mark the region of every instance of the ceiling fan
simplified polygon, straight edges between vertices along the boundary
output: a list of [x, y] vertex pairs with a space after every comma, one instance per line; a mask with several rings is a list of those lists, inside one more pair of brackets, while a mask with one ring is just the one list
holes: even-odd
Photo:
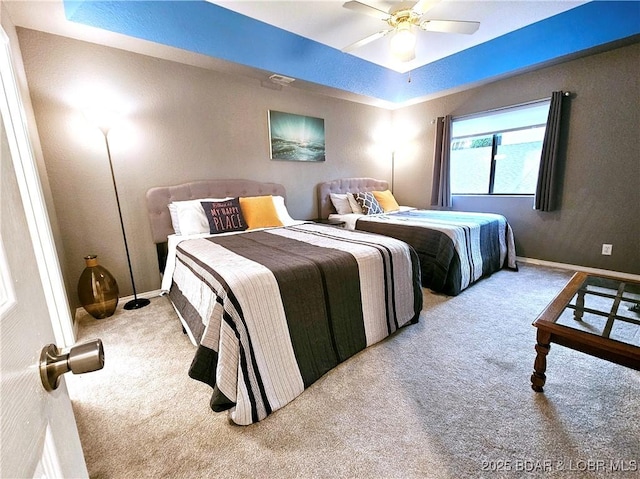
[[342, 4], [345, 8], [377, 18], [386, 22], [391, 28], [379, 31], [360, 40], [342, 49], [343, 53], [352, 51], [387, 35], [393, 33], [391, 40], [391, 51], [396, 59], [405, 62], [415, 59], [415, 49], [416, 39], [414, 30], [418, 29], [427, 31], [449, 33], [472, 34], [478, 30], [480, 23], [474, 21], [432, 20], [423, 18], [427, 11], [441, 0], [420, 0], [416, 2], [404, 2], [391, 8], [388, 12], [361, 2], [353, 0]]

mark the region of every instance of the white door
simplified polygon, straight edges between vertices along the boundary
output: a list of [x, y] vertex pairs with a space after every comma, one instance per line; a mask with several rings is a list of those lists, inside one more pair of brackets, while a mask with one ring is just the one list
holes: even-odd
[[[51, 299], [51, 286], [45, 279], [51, 276], [51, 265], [42, 260], [43, 252], [52, 252], [52, 243], [42, 231], [50, 233], [50, 227], [42, 203], [38, 199], [37, 191], [29, 193], [24, 182], [39, 185], [33, 164], [33, 158], [25, 148], [30, 148], [24, 122], [24, 116], [10, 59], [8, 40], [4, 31], [0, 29], [0, 66], [2, 121], [0, 125], [0, 388], [0, 478], [54, 477], [73, 478], [88, 477], [74, 416], [64, 378], [57, 390], [46, 392], [40, 380], [38, 364], [42, 348], [56, 341], [52, 324], [58, 325], [65, 319], [58, 316]], [[58, 333], [58, 341], [66, 341]]]

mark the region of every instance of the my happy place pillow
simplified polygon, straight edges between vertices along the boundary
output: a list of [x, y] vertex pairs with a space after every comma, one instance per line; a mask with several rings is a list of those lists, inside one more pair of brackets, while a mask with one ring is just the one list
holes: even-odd
[[204, 198], [196, 200], [192, 200], [176, 201], [169, 204], [169, 208], [172, 224], [175, 234], [180, 235], [191, 235], [195, 234], [208, 233], [210, 229], [207, 218], [203, 209], [201, 202], [206, 201], [216, 202], [230, 200], [230, 196], [225, 198]]
[[360, 192], [353, 195], [362, 209], [364, 214], [368, 215], [378, 214], [385, 213], [375, 197], [372, 192]]
[[212, 234], [247, 230], [247, 226], [242, 211], [239, 198], [233, 198], [229, 200], [216, 202], [201, 202], [209, 224], [209, 232]]

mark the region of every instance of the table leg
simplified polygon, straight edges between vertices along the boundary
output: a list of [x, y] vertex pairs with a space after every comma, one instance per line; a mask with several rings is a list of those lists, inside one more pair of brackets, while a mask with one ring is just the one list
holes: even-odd
[[584, 310], [585, 294], [586, 290], [582, 288], [578, 291], [574, 313], [574, 319], [577, 321], [582, 321]]
[[550, 333], [544, 332], [538, 330], [537, 335], [537, 343], [535, 347], [537, 354], [534, 363], [534, 371], [531, 376], [532, 389], [537, 392], [543, 392], [543, 387], [546, 381], [546, 358], [550, 349]]

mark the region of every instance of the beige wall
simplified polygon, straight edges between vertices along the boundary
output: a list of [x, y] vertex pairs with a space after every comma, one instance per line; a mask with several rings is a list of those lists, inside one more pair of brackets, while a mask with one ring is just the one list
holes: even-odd
[[[49, 222], [53, 232], [54, 237], [59, 238], [60, 234], [57, 222], [57, 218], [53, 206], [53, 198], [47, 174], [36, 121], [33, 106], [31, 102], [29, 88], [23, 63], [23, 59], [17, 35], [16, 28], [12, 22], [10, 17], [7, 13], [5, 3], [0, 1], [0, 18], [2, 27], [9, 39], [9, 44], [11, 52], [12, 62], [15, 69], [15, 74], [24, 109], [28, 132], [37, 169], [40, 175], [40, 181], [44, 199], [48, 208]], [[61, 241], [57, 241], [56, 248], [60, 259], [64, 258], [64, 248]]]
[[[70, 285], [69, 300], [76, 306], [75, 284], [84, 266], [83, 256], [93, 252], [118, 278], [122, 294], [131, 294], [126, 262], [103, 138], [98, 130], [88, 126], [81, 113], [81, 99], [90, 89], [115, 96], [113, 101], [128, 108], [127, 117], [109, 136], [138, 293], [160, 287], [155, 248], [151, 241], [144, 200], [147, 188], [205, 178], [244, 178], [280, 182], [287, 188], [289, 209], [294, 217], [304, 219], [316, 217], [315, 187], [319, 182], [346, 176], [368, 176], [390, 180], [390, 154], [382, 142], [394, 125], [400, 140], [396, 148], [395, 193], [401, 203], [427, 207], [430, 201], [434, 126], [430, 121], [445, 114], [461, 115], [549, 96], [552, 90], [563, 89], [577, 92], [571, 103], [568, 153], [561, 212], [548, 214], [536, 213], [526, 201], [496, 200], [469, 205], [457, 199], [455, 205], [504, 212], [515, 228], [519, 255], [586, 266], [640, 273], [639, 221], [631, 205], [639, 203], [638, 97], [638, 44], [577, 60], [391, 112], [383, 109], [307, 93], [291, 87], [278, 91], [262, 88], [257, 81], [28, 30], [17, 29], [64, 251], [63, 271]], [[315, 164], [269, 161], [267, 110], [272, 109], [325, 118], [327, 161]], [[614, 243], [614, 256], [604, 258], [599, 254], [601, 242]]]
[[[59, 262], [64, 266], [65, 252], [65, 245], [60, 231], [54, 206], [53, 195], [47, 173], [38, 130], [23, 62], [23, 58], [17, 34], [16, 28], [7, 12], [5, 3], [0, 0], [0, 19], [2, 27], [8, 38], [11, 58], [18, 89], [22, 100], [26, 122], [26, 126], [32, 149], [33, 157], [40, 179], [40, 186], [47, 210], [48, 218], [43, 218], [43, 221], [47, 221], [51, 229]], [[70, 279], [67, 275], [63, 275], [70, 305], [75, 302], [75, 293], [69, 298], [69, 293], [72, 289]]]
[[[83, 97], [94, 89], [94, 95], [114, 95], [113, 103], [121, 103], [130, 111], [121, 124], [110, 131], [109, 140], [138, 293], [158, 289], [160, 282], [155, 251], [146, 214], [145, 193], [150, 187], [207, 178], [245, 178], [283, 183], [287, 190], [289, 210], [294, 218], [308, 219], [316, 217], [315, 187], [319, 182], [346, 176], [368, 176], [390, 179], [390, 154], [376, 142], [375, 133], [389, 131], [391, 111], [346, 101], [308, 94], [290, 87], [277, 91], [262, 87], [255, 81], [30, 30], [18, 29], [19, 37], [55, 207], [67, 260], [63, 265], [64, 273], [71, 283], [70, 300], [76, 305], [75, 283], [84, 267], [83, 256], [92, 252], [118, 279], [122, 295], [131, 294], [129, 277], [103, 137], [99, 130], [88, 125], [81, 112]], [[326, 161], [321, 163], [270, 161], [266, 112], [270, 109], [325, 118]]]
[[[403, 121], [410, 124], [423, 124], [427, 120], [448, 114], [459, 116], [548, 97], [556, 90], [572, 91], [572, 98], [566, 102], [567, 112], [563, 124], [565, 163], [560, 169], [561, 181], [560, 210], [549, 213], [533, 211], [533, 197], [454, 197], [453, 205], [456, 210], [497, 212], [506, 216], [514, 229], [518, 256], [589, 267], [640, 274], [640, 104], [640, 43], [631, 45], [506, 79], [481, 87], [403, 109], [394, 114], [394, 121]], [[417, 141], [419, 155], [406, 158], [407, 169], [397, 175], [407, 203], [426, 207], [430, 203], [434, 125], [429, 128], [423, 128]], [[426, 156], [430, 165], [413, 177], [412, 168], [422, 162]], [[613, 255], [602, 256], [602, 243], [613, 244]]]

